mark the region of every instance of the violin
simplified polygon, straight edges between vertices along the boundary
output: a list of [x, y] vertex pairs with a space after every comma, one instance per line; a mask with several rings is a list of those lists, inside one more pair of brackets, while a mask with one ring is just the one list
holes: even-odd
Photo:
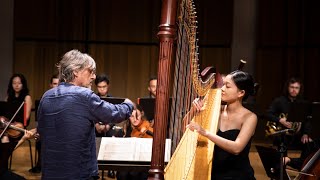
[[8, 119], [6, 117], [0, 116], [0, 133], [2, 133], [5, 128], [6, 127], [8, 126], [5, 133], [6, 135], [12, 138], [17, 138], [23, 135], [25, 131], [23, 124], [19, 122], [14, 122], [9, 124], [11, 125], [8, 125], [9, 123]]
[[294, 180], [315, 180], [320, 179], [320, 163], [319, 159], [320, 155], [320, 149], [314, 153], [310, 154], [305, 160], [303, 164], [303, 167], [301, 171], [298, 176], [296, 176]]
[[153, 129], [150, 124], [148, 120], [142, 120], [142, 123], [137, 126], [133, 126], [132, 128], [131, 137], [148, 138], [153, 138]]

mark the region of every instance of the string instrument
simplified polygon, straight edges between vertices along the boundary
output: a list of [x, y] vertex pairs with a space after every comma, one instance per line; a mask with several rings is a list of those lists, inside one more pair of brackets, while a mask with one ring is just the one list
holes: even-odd
[[14, 122], [9, 124], [9, 122], [7, 118], [2, 116], [0, 116], [0, 133], [2, 133], [5, 128], [5, 127], [9, 126], [8, 127], [5, 131], [5, 134], [8, 136], [12, 138], [17, 138], [21, 136], [22, 136], [25, 131], [23, 124], [19, 122]]
[[306, 159], [303, 164], [303, 168], [301, 169], [301, 173], [298, 173], [300, 174], [296, 176], [294, 180], [313, 180], [320, 179], [320, 163], [319, 159], [320, 155], [320, 149], [314, 153], [310, 154]]
[[142, 119], [142, 123], [137, 126], [133, 126], [132, 128], [131, 137], [148, 138], [153, 138], [153, 129], [150, 124], [148, 120]]

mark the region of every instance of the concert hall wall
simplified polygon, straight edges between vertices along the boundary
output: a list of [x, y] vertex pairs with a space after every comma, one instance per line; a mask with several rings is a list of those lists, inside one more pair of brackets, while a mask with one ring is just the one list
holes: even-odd
[[[161, 0], [141, 0], [137, 1], [127, 0], [33, 0], [28, 1], [16, 0], [14, 4], [14, 60], [13, 72], [22, 72], [27, 78], [33, 99], [39, 99], [44, 91], [48, 89], [50, 76], [56, 72], [55, 65], [66, 51], [76, 48], [91, 55], [97, 61], [97, 74], [104, 73], [108, 74], [111, 79], [110, 93], [114, 96], [123, 97], [128, 97], [134, 100], [147, 95], [147, 85], [149, 77], [157, 74], [158, 58], [158, 42], [157, 35], [160, 18]], [[320, 87], [317, 71], [319, 67], [320, 45], [320, 11], [316, 8], [320, 5], [319, 1], [287, 0], [259, 0], [256, 6], [256, 31], [252, 36], [256, 43], [255, 59], [246, 59], [248, 63], [254, 64], [254, 77], [260, 85], [260, 89], [256, 98], [258, 106], [263, 112], [273, 99], [281, 93], [283, 84], [288, 77], [293, 75], [300, 76], [304, 83], [304, 94], [311, 101], [320, 101], [319, 95]], [[200, 57], [201, 68], [208, 66], [216, 66], [220, 72], [227, 73], [231, 71], [231, 64], [233, 35], [233, 18], [234, 0], [195, 0], [198, 14]], [[263, 123], [258, 124], [257, 139], [263, 139]], [[244, 25], [247, 19], [243, 19]]]

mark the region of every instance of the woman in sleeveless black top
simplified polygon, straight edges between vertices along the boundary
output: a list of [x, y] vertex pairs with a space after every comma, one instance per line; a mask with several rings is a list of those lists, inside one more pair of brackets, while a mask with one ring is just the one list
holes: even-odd
[[[19, 104], [19, 105], [23, 102], [25, 102], [26, 107], [26, 111], [25, 115], [28, 123], [30, 116], [31, 112], [32, 100], [30, 95], [29, 94], [29, 90], [27, 86], [27, 82], [25, 78], [22, 74], [13, 74], [10, 79], [8, 86], [7, 93], [7, 97], [6, 101], [12, 103]], [[16, 138], [12, 138], [10, 137], [5, 134], [1, 137], [0, 150], [0, 179], [9, 179], [13, 180], [18, 179], [24, 179], [24, 178], [9, 171], [8, 168], [8, 160], [17, 145], [19, 140], [23, 137], [23, 133], [20, 137]], [[32, 132], [28, 131], [26, 131], [26, 133], [24, 137], [25, 139], [30, 138], [33, 134]], [[13, 120], [17, 122], [24, 124], [24, 119], [20, 117]], [[8, 119], [12, 117], [7, 117]]]
[[[223, 87], [221, 88], [222, 92], [221, 98], [225, 105], [221, 105], [221, 111], [218, 126], [219, 130], [217, 134], [213, 134], [200, 126], [200, 125], [192, 121], [187, 127], [192, 131], [196, 130], [201, 135], [206, 137], [215, 143], [214, 154], [212, 169], [211, 179], [216, 180], [225, 180], [229, 179], [238, 180], [248, 180], [255, 179], [253, 169], [250, 164], [249, 157], [249, 152], [251, 144], [251, 139], [254, 134], [257, 122], [257, 116], [246, 108], [242, 106], [242, 101], [254, 93], [254, 82], [251, 76], [245, 72], [237, 70], [227, 75], [224, 80]], [[193, 101], [193, 107], [191, 111], [195, 112], [199, 112], [203, 106], [203, 101], [198, 98]]]

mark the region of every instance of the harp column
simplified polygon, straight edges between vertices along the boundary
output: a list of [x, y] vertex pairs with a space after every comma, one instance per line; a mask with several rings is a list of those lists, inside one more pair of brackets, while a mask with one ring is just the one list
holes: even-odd
[[167, 121], [168, 120], [170, 84], [171, 74], [171, 69], [173, 62], [173, 50], [174, 42], [176, 35], [176, 22], [177, 0], [163, 0], [162, 3], [161, 16], [159, 30], [158, 35], [159, 41], [159, 55], [157, 83], [156, 99], [155, 110], [154, 131], [152, 151], [151, 166], [149, 171], [148, 180], [159, 179], [164, 179], [164, 165], [165, 145]]

